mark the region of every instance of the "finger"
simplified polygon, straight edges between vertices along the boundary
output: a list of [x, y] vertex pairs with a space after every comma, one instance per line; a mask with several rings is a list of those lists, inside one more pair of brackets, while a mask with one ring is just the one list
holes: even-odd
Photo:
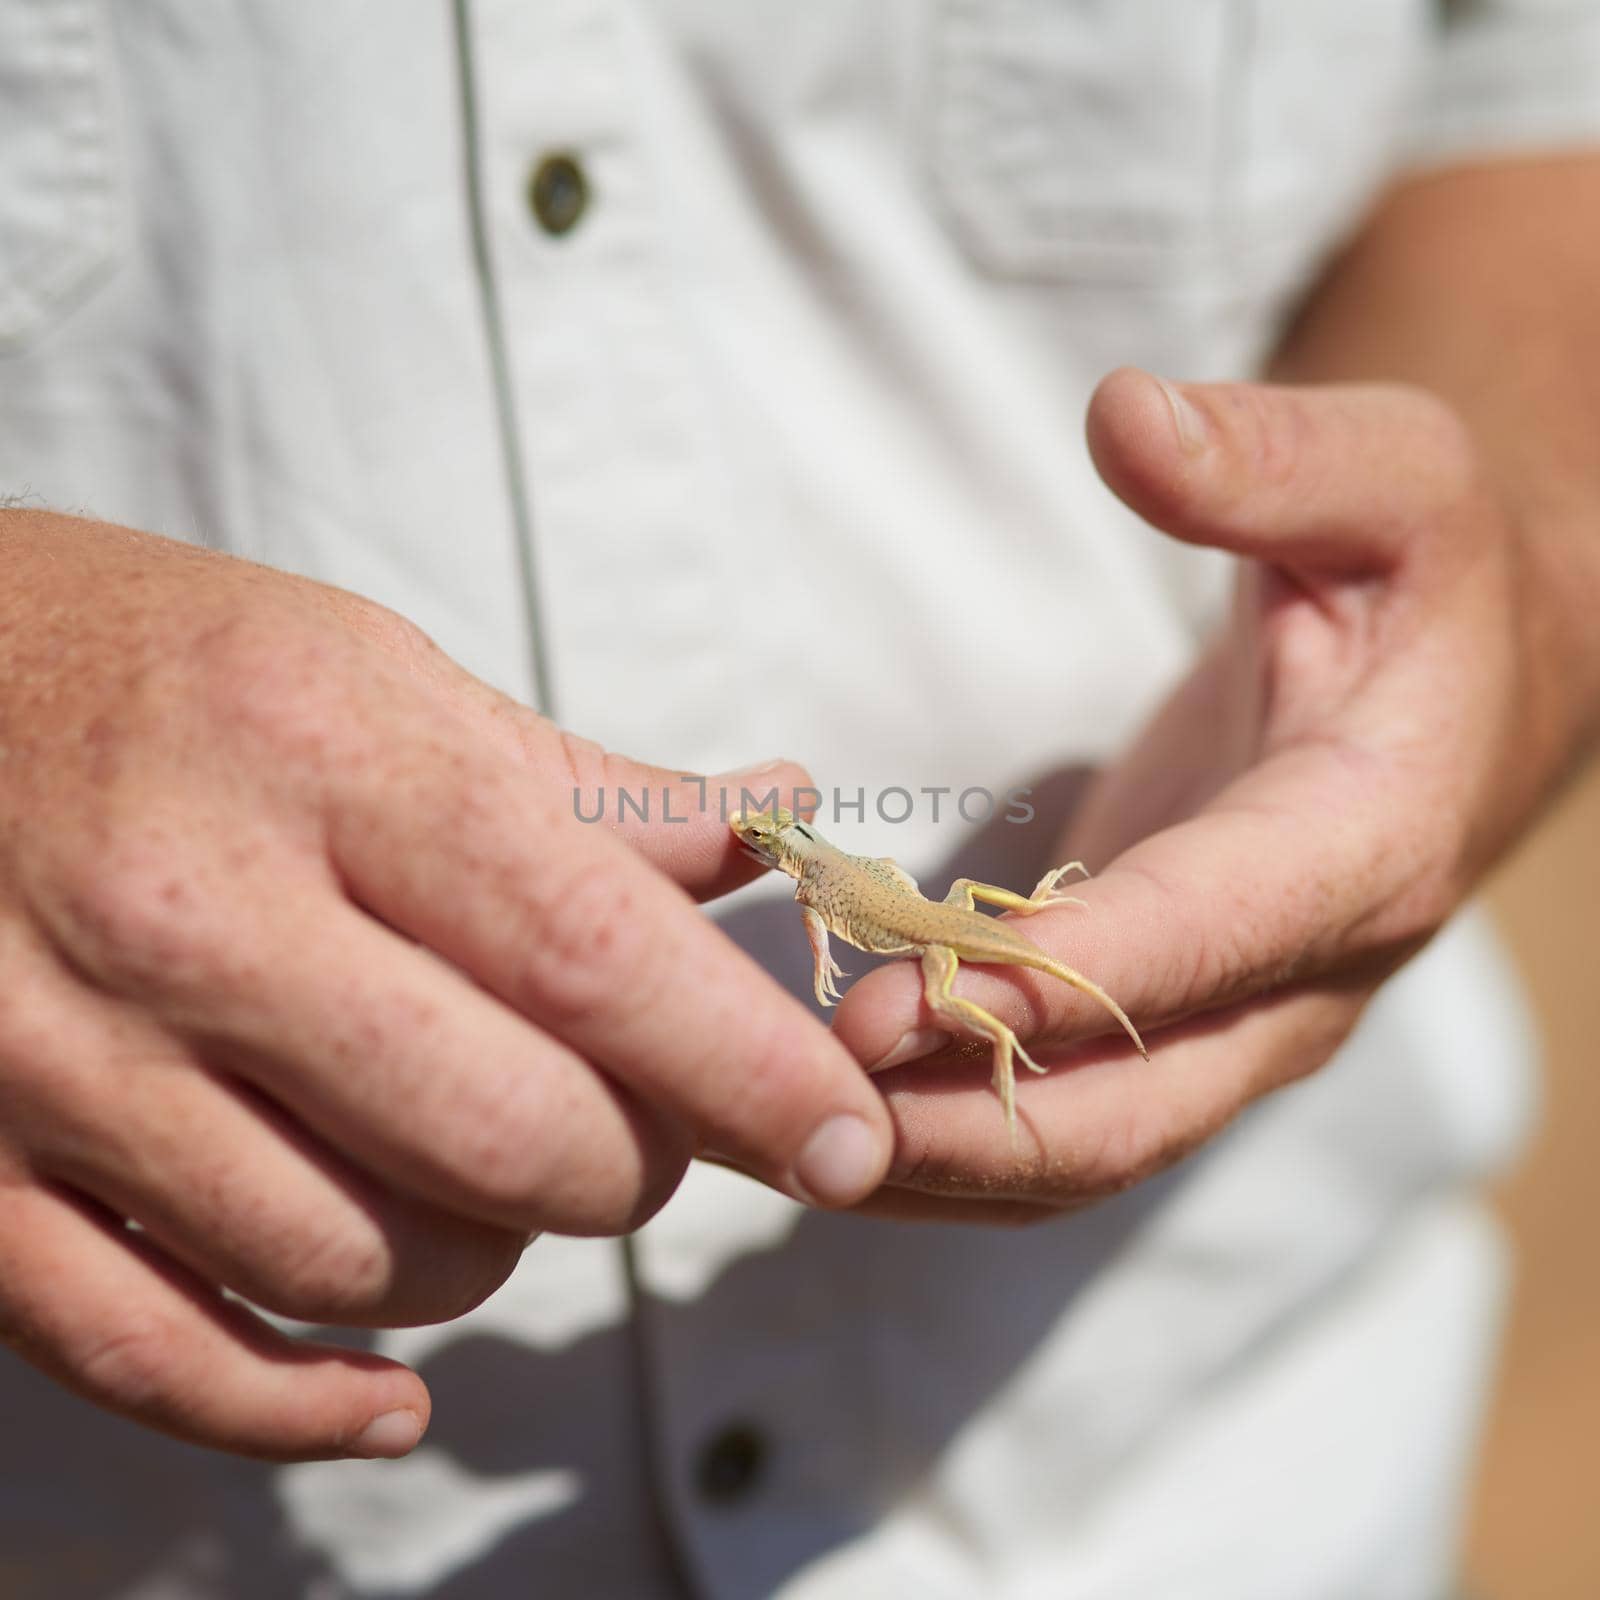
[[[1090, 977], [1115, 998], [1144, 1033], [1154, 1056], [1166, 1048], [1157, 1030], [1192, 1013], [1248, 998], [1292, 978], [1338, 968], [1371, 976], [1397, 967], [1437, 923], [1443, 907], [1432, 888], [1406, 891], [1407, 856], [1364, 851], [1351, 821], [1390, 805], [1371, 765], [1330, 760], [1325, 752], [1292, 750], [1263, 763], [1216, 799], [1204, 813], [1138, 843], [1078, 890], [1087, 910], [1047, 911], [1009, 925], [1052, 956]], [[1110, 1034], [1110, 1051], [1121, 1052], [1114, 1022], [1092, 1000], [1045, 974], [1022, 968], [963, 966], [956, 990], [1011, 1026], [1031, 1050]], [[835, 1018], [835, 1031], [869, 1069], [891, 1059], [904, 1060], [936, 1021], [922, 1002], [919, 975], [898, 963], [868, 975], [851, 989]]]
[[655, 1105], [790, 1193], [825, 1204], [848, 1204], [873, 1189], [888, 1157], [888, 1125], [879, 1098], [825, 1029], [712, 926], [677, 888], [604, 831], [576, 824], [559, 798], [512, 769], [486, 765], [471, 751], [380, 782], [356, 781], [335, 801], [329, 846], [340, 875], [363, 906], [465, 969], [490, 991]]
[[432, 955], [346, 908], [338, 908], [300, 938], [283, 941], [266, 982], [252, 993], [238, 992], [227, 1012], [223, 1054], [233, 1070], [282, 1103], [324, 1139], [394, 1187], [464, 1216], [518, 1231], [610, 1236], [642, 1225], [676, 1188], [692, 1149], [692, 1132], [594, 1069], [578, 1053], [546, 1034]]
[[[1032, 1196], [1017, 1199], [977, 1198], [899, 1187], [893, 1167], [882, 1187], [850, 1209], [853, 1214], [898, 1221], [955, 1223], [1002, 1227], [1027, 1225], [1057, 1215], [1066, 1207]], [[716, 1152], [701, 1150], [695, 1159], [742, 1173], [744, 1169]]]
[[426, 685], [449, 709], [450, 715], [481, 738], [486, 747], [516, 761], [569, 797], [574, 816], [620, 835], [658, 869], [699, 900], [714, 898], [748, 882], [762, 870], [735, 848], [727, 820], [746, 803], [764, 810], [781, 803], [797, 814], [811, 815], [806, 795], [820, 796], [803, 767], [776, 759], [711, 778], [635, 761], [562, 729], [547, 718], [466, 672], [411, 621], [369, 599], [305, 580], [300, 582], [304, 598], [403, 665], [411, 683]]
[[275, 1460], [404, 1455], [415, 1445], [429, 1419], [428, 1393], [414, 1372], [377, 1356], [288, 1340], [238, 1304], [224, 1301], [155, 1247], [83, 1202], [12, 1176], [0, 1183], [0, 1336], [34, 1365], [98, 1405], [189, 1442]]
[[[1070, 1206], [1030, 1195], [1019, 1198], [973, 1198], [898, 1187], [893, 1169], [884, 1186], [850, 1209], [853, 1214], [894, 1221], [950, 1223], [997, 1227], [1025, 1226], [1057, 1216]], [[743, 1170], [714, 1152], [701, 1151], [696, 1159], [738, 1171]]]
[[747, 805], [764, 810], [780, 803], [798, 814], [810, 815], [820, 794], [807, 771], [797, 764], [776, 758], [712, 777], [636, 761], [566, 730], [468, 674], [431, 647], [428, 658], [435, 684], [460, 712], [484, 732], [488, 743], [508, 754], [563, 796], [575, 820], [605, 829], [625, 841], [655, 867], [699, 901], [715, 898], [751, 881], [762, 870], [737, 848], [728, 826], [729, 818]]
[[[565, 764], [558, 777], [570, 793], [574, 818], [607, 828], [698, 901], [713, 899], [753, 879], [764, 870], [736, 845], [728, 820], [743, 808], [770, 809], [779, 804], [798, 814], [810, 815], [821, 797], [804, 766], [782, 760], [771, 760], [740, 770], [708, 777], [639, 763], [574, 735], [550, 729]], [[548, 750], [535, 756], [536, 771], [547, 771], [553, 760]]]
[[1470, 497], [1477, 481], [1472, 442], [1454, 412], [1426, 392], [1395, 385], [1172, 384], [1130, 367], [1103, 379], [1089, 406], [1086, 436], [1100, 476], [1128, 505], [1155, 526], [1181, 539], [1287, 565], [1340, 575], [1384, 572], [1433, 545], [1438, 519]]
[[987, 1058], [929, 1060], [895, 1069], [881, 1077], [898, 1130], [897, 1155], [884, 1189], [870, 1201], [910, 1219], [941, 1216], [941, 1206], [961, 1201], [960, 1218], [1011, 1225], [1037, 1219], [1021, 1208], [988, 1213], [987, 1206], [1069, 1209], [1108, 1197], [1167, 1168], [1226, 1126], [1242, 1108], [1270, 1090], [1302, 1077], [1326, 1061], [1353, 1026], [1366, 992], [1319, 984], [1195, 1019], [1168, 1032], [1148, 1063], [1122, 1052], [1096, 1050], [1043, 1059], [1049, 1070], [1017, 1084], [1018, 1138], [1012, 1141], [988, 1083]]
[[[75, 970], [190, 1038], [196, 1052], [257, 1087], [325, 1142], [399, 1193], [417, 1196], [464, 1217], [518, 1231], [617, 1232], [638, 1224], [672, 1192], [693, 1147], [690, 1129], [674, 1125], [445, 963], [352, 906], [324, 863], [277, 853], [234, 869], [227, 897], [192, 892], [174, 902], [133, 879], [108, 878], [101, 905], [53, 920], [52, 929]], [[257, 918], [241, 927], [231, 907], [237, 902], [259, 907]], [[192, 872], [202, 883], [209, 874], [202, 862]]]
[[510, 1275], [526, 1242], [524, 1233], [472, 1221], [370, 1181], [258, 1094], [215, 1074], [147, 1018], [36, 971], [30, 977], [32, 1021], [25, 1031], [12, 1019], [0, 1050], [8, 1085], [6, 1130], [38, 1171], [94, 1198], [116, 1214], [138, 1222], [166, 1251], [210, 1282], [220, 1283], [272, 1311], [318, 1323], [389, 1325], [443, 1320], [470, 1309]]

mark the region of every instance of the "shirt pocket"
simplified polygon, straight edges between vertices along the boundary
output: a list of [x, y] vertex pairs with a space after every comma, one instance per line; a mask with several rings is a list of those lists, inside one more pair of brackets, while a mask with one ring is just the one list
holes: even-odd
[[102, 0], [0, 0], [0, 351], [22, 347], [79, 302], [114, 262], [118, 236], [118, 199], [109, 101], [108, 54]]
[[1114, 285], [1203, 287], [1207, 278], [1264, 289], [1287, 280], [1351, 218], [1384, 170], [1426, 39], [1426, 0], [934, 0], [928, 135], [933, 183], [955, 232], [975, 262], [998, 276]]

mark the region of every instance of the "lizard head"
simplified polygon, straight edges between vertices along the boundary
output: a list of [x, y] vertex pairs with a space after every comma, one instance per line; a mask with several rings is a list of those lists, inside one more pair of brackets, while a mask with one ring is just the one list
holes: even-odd
[[808, 825], [783, 808], [773, 807], [765, 810], [740, 812], [730, 818], [730, 826], [748, 855], [766, 867], [775, 867], [798, 878], [802, 861], [816, 840]]

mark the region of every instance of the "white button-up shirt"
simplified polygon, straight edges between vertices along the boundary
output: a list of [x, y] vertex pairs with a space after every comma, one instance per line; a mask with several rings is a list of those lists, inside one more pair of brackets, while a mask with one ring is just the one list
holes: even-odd
[[[1145, 529], [1096, 480], [1081, 440], [1084, 403], [1099, 374], [1126, 361], [1189, 379], [1251, 373], [1319, 267], [1398, 166], [1600, 137], [1600, 5], [1546, 0], [808, 0], [232, 0], [0, 0], [0, 491], [197, 540], [363, 592], [411, 616], [471, 670], [639, 758], [717, 771], [781, 749], [821, 774], [845, 847], [889, 851], [932, 880], [967, 830], [918, 791], [1007, 788], [1110, 757], [1189, 663], [1226, 582], [1226, 564]], [[358, 1337], [416, 1364], [436, 1396], [432, 1432], [408, 1460], [272, 1469], [170, 1444], [80, 1405], [15, 1363], [0, 1368], [0, 1593], [22, 1599], [415, 1595], [968, 1600], [1425, 1600], [1442, 1592], [1500, 1293], [1500, 1245], [1470, 1192], [1514, 1142], [1526, 1104], [1521, 1014], [1480, 927], [1462, 921], [1388, 987], [1332, 1067], [1264, 1103], [1183, 1167], [1089, 1213], [1013, 1234], [812, 1214], [736, 1175], [699, 1168], [633, 1243], [545, 1238], [480, 1311], [442, 1328]], [[809, 973], [792, 911], [758, 888], [726, 911], [728, 928], [801, 985]], [[558, 234], [530, 211], [529, 175], [564, 153], [587, 179], [587, 208]], [[875, 816], [873, 797], [899, 787], [920, 800], [904, 824]]]

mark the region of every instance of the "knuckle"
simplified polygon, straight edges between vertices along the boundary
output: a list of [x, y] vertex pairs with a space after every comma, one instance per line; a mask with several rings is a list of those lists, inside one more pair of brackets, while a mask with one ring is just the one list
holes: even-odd
[[486, 1069], [460, 1074], [455, 1080], [447, 1103], [437, 1103], [426, 1145], [426, 1158], [448, 1195], [475, 1215], [523, 1230], [544, 1223], [543, 1203], [554, 1169], [587, 1146], [591, 1136], [587, 1111], [578, 1087], [567, 1075], [527, 1069], [522, 1063], [508, 1063], [495, 1070]]
[[130, 1307], [114, 1326], [103, 1330], [87, 1341], [73, 1364], [78, 1379], [90, 1389], [111, 1399], [117, 1406], [134, 1412], [157, 1408], [165, 1401], [170, 1387], [174, 1362], [181, 1350], [184, 1332], [175, 1318], [149, 1307]]
[[454, 1165], [482, 1211], [509, 1221], [533, 1223], [540, 1220], [547, 1181], [545, 1149], [548, 1140], [539, 1138], [513, 1110], [479, 1126], [456, 1150]]
[[1078, 1157], [1069, 1190], [1077, 1203], [1097, 1203], [1111, 1198], [1158, 1174], [1201, 1142], [1202, 1136], [1190, 1129], [1192, 1136], [1169, 1129], [1163, 1122], [1134, 1110], [1107, 1120]]
[[638, 1005], [641, 988], [647, 988], [660, 963], [637, 890], [627, 877], [607, 864], [591, 864], [572, 875], [550, 874], [565, 879], [549, 888], [534, 909], [538, 925], [523, 964], [527, 995], [541, 1015], [555, 1023], [578, 1024], [604, 1011], [614, 1016]]
[[279, 756], [321, 754], [326, 748], [341, 711], [337, 686], [349, 676], [349, 646], [330, 630], [308, 625], [303, 617], [275, 607], [269, 611], [231, 618], [204, 635], [196, 648], [210, 715], [216, 725], [270, 745]]
[[621, 818], [624, 793], [632, 793], [620, 762], [600, 744], [564, 729], [555, 729], [553, 758], [572, 795], [571, 811], [586, 825], [596, 821], [604, 823], [608, 820], [608, 800], [611, 817]]
[[468, 1192], [472, 1211], [525, 1234], [531, 1227], [584, 1235], [623, 1233], [641, 1224], [663, 1204], [681, 1178], [693, 1145], [687, 1132], [643, 1109], [629, 1110], [625, 1095], [597, 1094], [593, 1083], [576, 1076], [557, 1078], [521, 1074], [488, 1111], [465, 1120], [466, 1133], [452, 1142], [449, 1160], [454, 1177]]
[[586, 1215], [585, 1231], [610, 1235], [629, 1233], [644, 1225], [666, 1203], [681, 1182], [694, 1151], [694, 1138], [686, 1126], [646, 1115], [644, 1126], [638, 1119], [595, 1146], [588, 1161], [573, 1173], [568, 1213], [580, 1207]]
[[[275, 683], [288, 664], [301, 662], [322, 644], [321, 632], [296, 611], [280, 604], [237, 610], [215, 620], [196, 636], [193, 649], [200, 665], [207, 669], [206, 682], [223, 693], [246, 692], [252, 685]], [[244, 704], [256, 703], [244, 698]]]
[[13, 963], [0, 959], [0, 1126], [11, 1132], [18, 1126], [14, 1116], [16, 1092], [24, 1085], [49, 1078], [54, 1070], [76, 1064], [76, 1053], [61, 1049], [62, 1017], [53, 984], [43, 980], [31, 963]]
[[307, 1320], [338, 1322], [371, 1314], [386, 1303], [394, 1286], [394, 1261], [386, 1241], [375, 1230], [318, 1223], [295, 1230], [280, 1260], [266, 1273], [267, 1281], [255, 1295], [275, 1310]]
[[1456, 886], [1433, 874], [1416, 878], [1392, 893], [1388, 903], [1364, 926], [1358, 942], [1353, 940], [1345, 962], [1381, 982], [1419, 952], [1435, 935], [1464, 896]]
[[445, 660], [444, 654], [435, 642], [419, 625], [392, 609], [366, 597], [340, 592], [338, 596], [340, 618], [352, 632], [410, 668], [428, 670]]
[[1232, 448], [1228, 453], [1230, 470], [1216, 474], [1209, 487], [1219, 512], [1232, 512], [1265, 490], [1282, 491], [1293, 487], [1307, 460], [1313, 432], [1310, 415], [1301, 395], [1256, 384], [1231, 384], [1219, 386], [1209, 397], [1213, 412]]
[[214, 923], [214, 902], [176, 849], [160, 838], [126, 837], [96, 859], [86, 858], [65, 888], [61, 906], [69, 948], [99, 975], [141, 988], [188, 989], [207, 987], [216, 975], [221, 941]]
[[571, 784], [587, 793], [604, 784], [607, 774], [609, 758], [603, 746], [565, 729], [559, 729], [557, 736], [556, 748]]
[[278, 607], [228, 619], [204, 634], [194, 649], [198, 659], [185, 665], [201, 682], [206, 720], [218, 737], [249, 752], [259, 774], [263, 751], [275, 770], [316, 773], [361, 762], [376, 740], [371, 732], [370, 695], [362, 698], [380, 662], [348, 633], [300, 610]]
[[[630, 1188], [629, 1166], [573, 1085], [564, 1092], [530, 1080], [523, 1091], [503, 1096], [493, 1116], [473, 1119], [474, 1127], [454, 1153], [455, 1161], [481, 1212], [522, 1227], [568, 1225], [585, 1214], [602, 1214], [615, 1208], [617, 1191]], [[552, 1128], [563, 1130], [560, 1140], [551, 1139]]]
[[1295, 486], [1308, 458], [1315, 431], [1311, 414], [1301, 396], [1247, 384], [1239, 389], [1236, 415], [1243, 434], [1256, 483], [1280, 491]]
[[718, 1087], [717, 1121], [744, 1142], [746, 1155], [778, 1161], [809, 1132], [818, 1115], [841, 1091], [834, 1073], [820, 1071], [815, 1058], [777, 1027], [758, 1032], [748, 1024], [731, 1018], [718, 1032], [726, 1040], [742, 1036], [749, 1047], [740, 1053], [739, 1070]]

